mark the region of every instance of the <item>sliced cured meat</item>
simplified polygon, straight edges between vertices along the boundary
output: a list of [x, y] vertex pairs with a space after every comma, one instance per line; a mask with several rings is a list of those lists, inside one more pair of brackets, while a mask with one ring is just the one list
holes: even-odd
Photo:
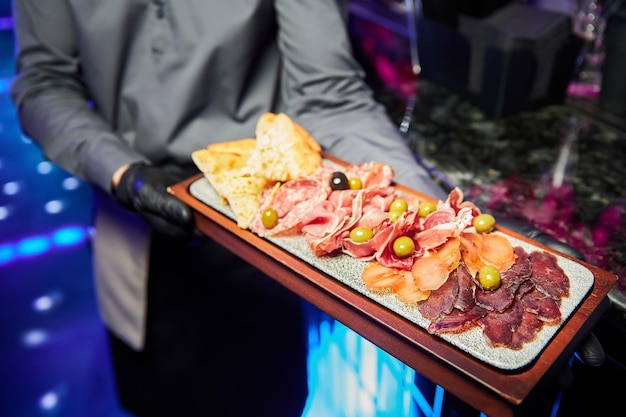
[[315, 237], [320, 238], [327, 234], [327, 230], [335, 230], [347, 215], [345, 210], [339, 211], [328, 201], [323, 201], [317, 205], [303, 216], [299, 223], [300, 231], [308, 237]]
[[509, 239], [502, 235], [489, 233], [491, 234], [479, 234], [481, 242], [480, 248], [478, 253], [484, 264], [494, 266], [501, 272], [505, 271], [511, 267], [515, 261], [515, 253]]
[[449, 266], [437, 256], [433, 254], [433, 255], [416, 259], [411, 270], [413, 278], [417, 287], [423, 290], [438, 290], [446, 281], [450, 273]]
[[556, 256], [551, 253], [543, 251], [534, 251], [529, 256], [532, 268], [531, 278], [538, 290], [554, 299], [559, 300], [564, 297], [569, 296], [570, 285], [569, 280], [562, 268], [558, 265]]
[[[334, 200], [335, 206], [335, 212], [338, 216], [335, 228], [324, 231], [324, 234], [320, 237], [307, 235], [307, 240], [314, 253], [318, 256], [323, 256], [326, 254], [331, 254], [342, 249], [342, 244], [345, 239], [349, 239], [349, 232], [354, 226], [361, 216], [363, 200], [363, 193], [357, 191], [350, 200], [341, 198]], [[306, 226], [301, 221], [300, 226], [301, 230], [306, 233]], [[344, 195], [348, 192], [338, 192], [336, 191], [330, 194], [339, 195]], [[350, 201], [351, 205], [344, 204], [345, 201]], [[333, 204], [329, 205], [332, 209]]]
[[404, 279], [404, 276], [402, 272], [394, 268], [389, 268], [377, 263], [370, 263], [364, 269], [362, 275], [362, 279], [365, 285], [369, 290], [377, 292], [382, 292], [391, 290], [394, 285]]
[[453, 208], [457, 212], [464, 208], [468, 208], [472, 213], [472, 217], [478, 216], [481, 212], [474, 203], [468, 201], [464, 201], [464, 195], [458, 187], [450, 191], [445, 204]]
[[427, 299], [431, 292], [422, 290], [416, 286], [410, 271], [402, 270], [403, 279], [395, 283], [392, 288], [393, 293], [397, 296], [398, 299], [407, 304], [412, 304]]
[[419, 245], [426, 250], [435, 248], [446, 242], [451, 237], [456, 237], [471, 224], [472, 218], [471, 210], [467, 209], [463, 209], [456, 213], [452, 208], [443, 206], [427, 216], [423, 223], [422, 230], [418, 233], [417, 238]]
[[427, 328], [428, 332], [433, 334], [452, 333], [458, 333], [466, 331], [477, 325], [477, 320], [483, 317], [487, 314], [487, 310], [479, 306], [475, 306], [467, 311], [462, 311], [455, 308], [450, 314], [442, 315], [437, 319], [429, 324]]
[[451, 272], [457, 268], [461, 260], [460, 253], [460, 241], [457, 239], [450, 239], [438, 248], [434, 250], [429, 251], [428, 254], [418, 258], [414, 262], [411, 271], [416, 284], [420, 289], [434, 291], [441, 287], [446, 281]]
[[521, 284], [527, 280], [531, 275], [532, 271], [528, 253], [521, 247], [517, 245], [514, 249], [515, 260], [513, 264], [510, 268], [505, 271], [501, 272], [501, 277], [506, 280], [512, 282], [516, 283]]
[[421, 314], [426, 318], [430, 320], [435, 320], [442, 315], [448, 314], [452, 313], [459, 290], [459, 282], [456, 276], [456, 272], [453, 272], [443, 285], [436, 290], [432, 291], [427, 299], [418, 303], [418, 308]]
[[463, 259], [473, 277], [486, 265], [491, 265], [495, 267], [502, 273], [511, 267], [515, 261], [516, 256], [511, 243], [506, 237], [496, 234], [480, 234], [468, 232], [464, 232], [460, 234], [461, 244], [461, 248]]
[[533, 313], [542, 321], [549, 324], [556, 324], [561, 321], [560, 302], [541, 292], [536, 288], [528, 292], [521, 297], [521, 301], [526, 311]]
[[362, 242], [354, 242], [349, 235], [343, 238], [339, 244], [342, 252], [356, 259], [363, 261], [370, 261], [375, 258], [376, 248], [372, 245], [370, 241]]
[[422, 253], [420, 247], [416, 243], [415, 252], [415, 256], [411, 256], [404, 258], [398, 257], [393, 250], [393, 243], [399, 236], [413, 236], [418, 212], [406, 212], [393, 223], [387, 222], [377, 231], [372, 239], [372, 244], [379, 248], [376, 254], [376, 260], [380, 263], [386, 266], [393, 267], [405, 270], [411, 270], [416, 256], [421, 256]]
[[448, 223], [442, 223], [425, 230], [423, 230], [417, 234], [417, 241], [420, 247], [424, 248], [424, 250], [428, 250], [436, 248], [446, 242], [449, 238], [454, 236], [456, 231], [456, 226], [453, 221]]
[[503, 279], [501, 286], [497, 289], [492, 291], [484, 290], [479, 287], [476, 288], [475, 293], [475, 303], [489, 310], [489, 311], [502, 312], [511, 306], [515, 298], [516, 292], [520, 284], [504, 280]]
[[499, 288], [492, 291], [484, 290], [477, 286], [475, 293], [475, 299], [477, 304], [491, 311], [502, 312], [512, 304], [515, 297], [521, 284], [530, 277], [531, 269], [528, 255], [521, 246], [514, 249], [516, 256], [516, 261], [510, 268], [501, 274], [501, 284]]
[[456, 211], [450, 207], [443, 207], [438, 209], [431, 213], [425, 218], [423, 226], [424, 229], [430, 229], [439, 225], [453, 223], [456, 218]]
[[476, 305], [474, 294], [476, 286], [471, 276], [464, 263], [461, 261], [455, 272], [456, 272], [455, 276], [458, 282], [459, 290], [455, 303], [455, 308], [456, 308], [462, 311], [466, 311], [472, 308]]
[[[326, 187], [314, 176], [309, 176], [286, 182], [265, 190], [262, 196], [261, 208], [250, 227], [251, 230], [261, 236], [274, 236], [288, 234], [297, 232], [296, 228], [302, 218], [319, 203], [325, 201], [328, 195]], [[265, 228], [262, 223], [260, 214], [266, 209], [270, 207], [277, 211], [278, 217], [278, 223], [274, 228], [270, 229]]]
[[514, 350], [519, 350], [523, 348], [523, 345], [536, 339], [538, 333], [543, 327], [543, 322], [539, 320], [536, 314], [526, 311], [522, 312], [522, 319], [516, 330], [513, 334], [510, 342], [507, 347]]
[[395, 174], [393, 168], [389, 165], [377, 162], [369, 162], [348, 166], [343, 173], [349, 178], [359, 178], [362, 183], [362, 188], [377, 187], [385, 187], [391, 185]]
[[490, 312], [478, 320], [483, 327], [483, 334], [489, 342], [491, 346], [495, 347], [502, 346], [507, 346], [511, 344], [513, 334], [517, 329], [521, 323], [524, 310], [520, 301], [516, 298], [509, 309], [499, 313]]

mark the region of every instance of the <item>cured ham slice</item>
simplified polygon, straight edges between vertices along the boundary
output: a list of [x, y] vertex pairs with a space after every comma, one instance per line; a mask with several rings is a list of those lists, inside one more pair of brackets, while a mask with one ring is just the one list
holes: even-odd
[[402, 271], [403, 279], [395, 283], [392, 288], [393, 293], [403, 302], [409, 304], [416, 303], [429, 298], [431, 291], [418, 288], [410, 271]]
[[469, 201], [464, 201], [464, 195], [462, 191], [457, 187], [450, 192], [446, 201], [444, 204], [452, 208], [457, 212], [464, 208], [468, 208], [471, 212], [473, 218], [481, 213], [480, 209], [477, 208], [475, 204]]
[[436, 290], [442, 286], [446, 281], [451, 272], [457, 268], [461, 260], [460, 249], [460, 241], [457, 239], [449, 239], [448, 241], [435, 250], [429, 251], [428, 255], [416, 259], [411, 270], [415, 283], [420, 290]]
[[395, 284], [404, 280], [403, 272], [393, 268], [386, 267], [377, 263], [371, 263], [366, 266], [362, 274], [362, 279], [366, 287], [370, 290], [376, 292], [390, 291]]
[[348, 178], [352, 178], [352, 177], [361, 179], [362, 184], [362, 188], [379, 187], [385, 187], [391, 185], [393, 178], [395, 174], [393, 168], [389, 165], [377, 162], [369, 162], [350, 166], [345, 169], [344, 173]]
[[403, 258], [398, 257], [393, 250], [393, 243], [395, 239], [401, 236], [413, 236], [417, 222], [418, 212], [414, 211], [405, 213], [393, 223], [388, 221], [382, 225], [380, 229], [376, 232], [372, 240], [372, 244], [379, 248], [376, 254], [376, 260], [380, 263], [386, 266], [393, 267], [405, 270], [411, 270], [416, 257], [423, 254], [420, 247], [416, 244], [415, 252], [414, 256]]
[[515, 261], [516, 256], [511, 243], [506, 237], [498, 234], [480, 234], [468, 232], [464, 232], [460, 234], [461, 244], [461, 248], [463, 259], [473, 277], [486, 265], [491, 265], [497, 268], [500, 272], [504, 272], [512, 266]]

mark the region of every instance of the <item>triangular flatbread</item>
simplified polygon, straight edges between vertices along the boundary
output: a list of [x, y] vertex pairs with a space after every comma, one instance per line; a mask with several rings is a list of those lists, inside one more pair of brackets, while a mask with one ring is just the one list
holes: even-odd
[[223, 204], [228, 204], [235, 215], [238, 226], [245, 229], [249, 227], [259, 209], [261, 194], [267, 182], [264, 177], [244, 175], [242, 171], [249, 157], [256, 146], [256, 139], [243, 139], [209, 145], [206, 149], [201, 149], [192, 153], [192, 160], [209, 181], [221, 199]]

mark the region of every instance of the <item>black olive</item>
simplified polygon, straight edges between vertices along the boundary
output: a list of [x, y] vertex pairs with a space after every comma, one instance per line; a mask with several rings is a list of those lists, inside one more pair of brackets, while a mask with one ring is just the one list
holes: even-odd
[[337, 171], [332, 174], [330, 180], [330, 186], [332, 190], [345, 190], [349, 189], [349, 182], [345, 174], [342, 172]]

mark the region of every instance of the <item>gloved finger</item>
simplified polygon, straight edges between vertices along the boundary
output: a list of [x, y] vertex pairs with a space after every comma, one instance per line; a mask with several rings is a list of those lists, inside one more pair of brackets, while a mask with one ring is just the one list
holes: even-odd
[[184, 225], [179, 225], [161, 217], [159, 215], [143, 212], [143, 218], [151, 227], [155, 233], [173, 238], [194, 238], [198, 237], [193, 233], [196, 232], [195, 228]]
[[191, 228], [194, 223], [192, 210], [189, 206], [177, 198], [168, 193], [166, 189], [161, 189], [149, 186], [143, 186], [138, 191], [136, 203], [142, 211], [146, 212], [167, 220], [179, 226]]
[[597, 338], [594, 333], [590, 333], [581, 344], [575, 354], [575, 355], [580, 361], [586, 365], [593, 366], [599, 366], [603, 364], [605, 360], [605, 353], [603, 348], [601, 344]]

